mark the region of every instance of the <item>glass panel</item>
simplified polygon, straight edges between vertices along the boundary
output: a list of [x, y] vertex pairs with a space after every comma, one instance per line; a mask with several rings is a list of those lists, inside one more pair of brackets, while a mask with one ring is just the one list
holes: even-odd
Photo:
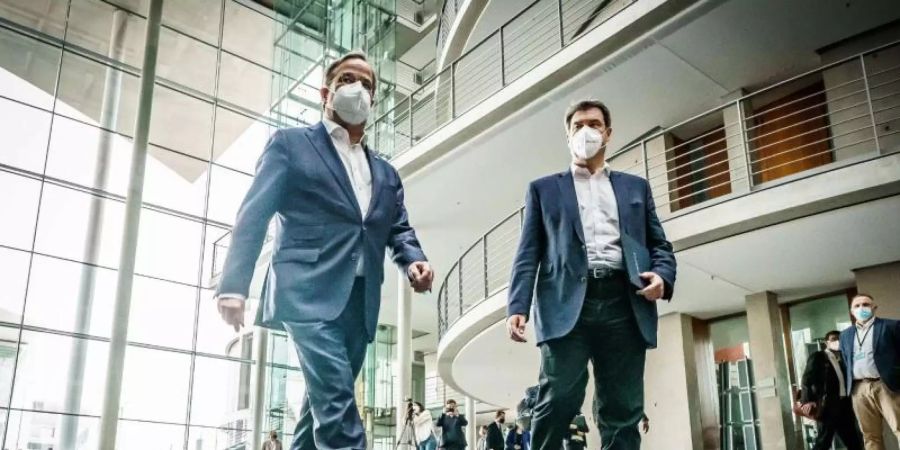
[[155, 144], [205, 160], [209, 160], [212, 134], [212, 104], [197, 99], [165, 87], [157, 85], [154, 91], [154, 96], [150, 130], [150, 141]]
[[[54, 449], [93, 450], [98, 448], [100, 421], [99, 417], [76, 417], [53, 414], [29, 412], [12, 411], [10, 418], [6, 443], [8, 449], [38, 449], [43, 450]], [[62, 436], [66, 424], [71, 424], [74, 431], [70, 436], [77, 436], [64, 444]]]
[[851, 325], [847, 295], [840, 294], [816, 300], [791, 305], [788, 310], [790, 318], [795, 380], [801, 380], [809, 355], [825, 348], [824, 340], [825, 334], [832, 330], [841, 331]]
[[4, 286], [0, 291], [0, 322], [19, 323], [21, 319], [21, 313], [26, 291], [26, 287], [28, 274], [29, 254], [23, 251], [17, 251], [4, 248], [0, 248], [0, 286]]
[[104, 127], [130, 136], [134, 127], [139, 81], [136, 76], [109, 67], [89, 59], [66, 52], [63, 56], [59, 87], [59, 97], [56, 106], [57, 113], [96, 125], [101, 124], [101, 114], [107, 77], [111, 82], [109, 92], [120, 94], [117, 102], [112, 102], [113, 110], [108, 111], [108, 118]]
[[198, 284], [200, 256], [202, 250], [201, 243], [202, 224], [186, 219], [144, 209], [141, 218], [141, 225], [138, 241], [135, 271], [141, 274], [194, 285]]
[[254, 173], [256, 163], [275, 127], [223, 108], [218, 108], [216, 118], [214, 152], [214, 160], [217, 164], [250, 174]]
[[231, 55], [223, 52], [221, 62], [219, 91], [218, 96], [223, 100], [239, 106], [261, 115], [266, 115], [270, 107], [275, 99], [272, 99], [272, 85], [274, 74], [264, 68], [240, 58]]
[[207, 226], [203, 262], [204, 266], [201, 281], [201, 286], [209, 288], [214, 288], [217, 282], [215, 278], [221, 274], [230, 244], [230, 230], [214, 226]]
[[[68, 1], [49, 1], [41, 2], [21, 0], [14, 2], [10, 1], [0, 2], [0, 17], [60, 39], [64, 36], [66, 17], [68, 6]], [[14, 54], [0, 51], [0, 55], [7, 55]]]
[[[51, 136], [46, 173], [49, 176], [72, 182], [87, 187], [97, 189], [123, 196], [127, 193], [133, 143], [131, 139], [81, 122], [58, 116], [54, 122]], [[104, 178], [98, 178], [97, 171], [102, 168], [105, 172], [98, 174]]]
[[[25, 316], [25, 324], [63, 331], [105, 337], [110, 336], [117, 275], [115, 271], [44, 256], [35, 255], [32, 266]], [[78, 323], [78, 317], [85, 312], [83, 322]]]
[[220, 166], [213, 165], [207, 217], [212, 220], [227, 224], [233, 224], [241, 203], [252, 182], [252, 177]]
[[273, 67], [273, 44], [275, 36], [276, 22], [265, 15], [236, 1], [226, 1], [223, 39], [223, 49], [244, 57], [269, 68]]
[[137, 419], [178, 423], [184, 421], [187, 408], [188, 389], [191, 357], [186, 354], [128, 346], [126, 353], [121, 402], [121, 418], [126, 419]]
[[[228, 427], [190, 427], [190, 432], [188, 442], [188, 448], [192, 450], [222, 450], [243, 448], [247, 448], [249, 438], [251, 433], [249, 429], [251, 425], [249, 422], [237, 422], [240, 428]], [[283, 441], [284, 448], [287, 448], [285, 442], [291, 441]]]
[[[0, 29], [0, 79], [0, 95], [18, 100], [48, 110], [52, 108], [54, 91], [60, 58], [60, 49], [4, 29]], [[0, 6], [0, 16], [4, 15], [11, 9], [28, 8], [27, 2], [19, 2], [15, 7], [4, 1]], [[42, 17], [42, 22], [52, 23], [53, 17]], [[58, 8], [47, 7], [52, 11]]]
[[[35, 247], [36, 252], [59, 256], [77, 261], [89, 262], [110, 267], [117, 267], [120, 254], [123, 222], [124, 204], [117, 201], [105, 199], [69, 189], [46, 184], [42, 195]], [[99, 213], [99, 220], [92, 223], [89, 218], [92, 205]], [[96, 237], [96, 247], [91, 244]]]
[[[12, 386], [13, 374], [17, 350], [18, 334], [18, 329], [4, 327], [0, 329], [0, 406], [7, 407]], [[3, 415], [6, 411], [0, 411]]]
[[[37, 173], [42, 173], [44, 164], [47, 145], [47, 137], [50, 131], [50, 114], [41, 110], [6, 100], [0, 98], [0, 114], [5, 120], [0, 121], [0, 133], [4, 138], [4, 144], [0, 152], [0, 163]], [[0, 81], [0, 90], [6, 82]]]
[[251, 299], [245, 314], [245, 323], [247, 327], [242, 328], [240, 332], [236, 333], [233, 328], [225, 323], [218, 312], [214, 298], [214, 291], [203, 289], [201, 293], [198, 321], [197, 344], [196, 352], [240, 358], [250, 354], [250, 347], [243, 348], [250, 343], [240, 337], [247, 333], [252, 333], [252, 325], [255, 315], [257, 301]]
[[[157, 76], [175, 82], [204, 93], [212, 95], [215, 89], [216, 57], [216, 48], [192, 38], [165, 28], [161, 28], [160, 35]], [[164, 3], [164, 10], [171, 5], [194, 5], [203, 6], [208, 5], [212, 2], [168, 2]]]
[[183, 449], [185, 435], [185, 426], [131, 421], [127, 420], [120, 420], [117, 431], [117, 448], [133, 450]]
[[251, 420], [249, 405], [242, 401], [242, 393], [250, 391], [249, 380], [241, 375], [252, 369], [252, 364], [197, 356], [195, 364], [194, 382], [190, 424], [240, 429], [246, 429]]
[[117, 60], [138, 68], [142, 66], [146, 20], [128, 13], [100, 0], [72, 0], [69, 15], [68, 24], [69, 28], [66, 34], [66, 38], [68, 42], [90, 50], [100, 55], [107, 56], [110, 52], [111, 38], [116, 14], [125, 14], [124, 34], [122, 38], [122, 49]]
[[12, 407], [40, 411], [72, 413], [77, 414], [100, 415], [107, 360], [108, 344], [101, 342], [44, 333], [25, 331], [22, 336], [21, 352], [17, 369], [13, 397]]
[[209, 163], [195, 158], [186, 156], [151, 145], [148, 155], [144, 188], [144, 202], [187, 213], [199, 217], [203, 217], [206, 197]]
[[163, 6], [163, 24], [168, 25], [176, 29], [214, 45], [217, 43], [223, 1], [219, 0], [195, 1], [173, 1], [165, 2]]
[[[197, 293], [197, 288], [143, 277], [136, 277], [134, 281], [132, 303], [128, 335], [129, 341], [190, 350], [192, 346]], [[161, 323], [165, 323], [165, 332], [160, 332]]]
[[[0, 171], [0, 192], [7, 193], [6, 195], [0, 195], [0, 210], [3, 218], [0, 222], [0, 245], [5, 245], [27, 250], [31, 249], [34, 236], [34, 230], [37, 217], [38, 204], [40, 200], [40, 182], [32, 179]], [[7, 195], [14, 192], [16, 195]]]

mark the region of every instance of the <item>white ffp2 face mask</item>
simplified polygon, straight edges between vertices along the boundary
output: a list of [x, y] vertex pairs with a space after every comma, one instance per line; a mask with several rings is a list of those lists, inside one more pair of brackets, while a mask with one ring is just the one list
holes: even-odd
[[604, 141], [605, 137], [603, 133], [594, 128], [585, 126], [574, 133], [569, 139], [569, 147], [573, 156], [582, 160], [587, 160], [595, 156], [601, 149], [605, 143]]
[[839, 351], [840, 347], [840, 345], [839, 341], [828, 341], [827, 340], [826, 345], [828, 349], [835, 352]]
[[334, 93], [332, 101], [332, 108], [341, 119], [348, 124], [353, 125], [359, 125], [365, 122], [369, 117], [371, 106], [371, 96], [368, 90], [365, 89], [359, 81], [354, 83], [345, 85], [338, 88]]

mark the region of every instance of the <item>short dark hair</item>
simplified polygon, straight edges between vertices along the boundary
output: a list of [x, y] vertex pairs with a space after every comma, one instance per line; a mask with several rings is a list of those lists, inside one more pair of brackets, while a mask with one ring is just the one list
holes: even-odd
[[838, 331], [836, 330], [832, 330], [828, 332], [827, 332], [824, 337], [827, 342], [831, 336], [837, 336], [839, 339], [840, 334], [842, 334]]
[[571, 120], [575, 113], [579, 111], [584, 111], [595, 108], [600, 110], [602, 113], [606, 127], [611, 127], [612, 125], [610, 112], [608, 107], [603, 102], [593, 99], [586, 99], [574, 103], [567, 108], [565, 115], [565, 128], [567, 132], [570, 128]]
[[500, 418], [501, 416], [505, 416], [505, 411], [501, 410], [500, 410], [495, 413], [495, 418]]
[[445, 404], [453, 403], [456, 404], [457, 402], [453, 399], [449, 399], [445, 401]]
[[366, 55], [363, 51], [354, 50], [345, 54], [328, 65], [326, 69], [324, 82], [329, 88], [337, 75], [336, 71], [339, 66], [345, 62], [352, 59], [358, 59], [370, 65], [370, 69], [372, 69], [373, 79], [373, 89], [375, 86], [376, 80], [374, 74], [374, 68], [373, 70]]
[[859, 292], [851, 298], [851, 300], [860, 297], [865, 297], [873, 301], [874, 303], [875, 299], [871, 294], [865, 293]]

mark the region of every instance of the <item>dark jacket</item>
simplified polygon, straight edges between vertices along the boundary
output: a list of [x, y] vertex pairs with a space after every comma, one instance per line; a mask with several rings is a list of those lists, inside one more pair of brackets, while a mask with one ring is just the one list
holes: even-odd
[[490, 423], [487, 428], [486, 443], [486, 449], [491, 450], [504, 450], [504, 440], [502, 430], [500, 426], [495, 421]]
[[435, 424], [442, 430], [440, 446], [452, 445], [459, 446], [467, 446], [464, 428], [468, 423], [464, 415], [453, 416], [443, 413]]
[[518, 434], [515, 429], [511, 429], [507, 435], [505, 450], [516, 450], [515, 446], [518, 445], [520, 446], [520, 450], [530, 450], [530, 434], [528, 430], [524, 430], [522, 434]]
[[[580, 314], [587, 288], [588, 261], [584, 234], [578, 207], [573, 175], [567, 171], [533, 181], [527, 191], [521, 237], [512, 271], [507, 310], [507, 316], [520, 314], [530, 318], [534, 304], [533, 315], [537, 344], [566, 335], [573, 329]], [[621, 172], [610, 171], [610, 180], [617, 203], [620, 233], [631, 237], [636, 244], [644, 246], [649, 252], [650, 271], [659, 275], [664, 281], [664, 299], [672, 299], [676, 273], [676, 265], [672, 246], [667, 239], [657, 215], [649, 183], [645, 179]], [[656, 303], [647, 301], [636, 293], [636, 288], [628, 291], [634, 315], [647, 347], [656, 348], [658, 320]], [[624, 263], [628, 268], [636, 264], [640, 249], [627, 248], [626, 240], [622, 239]]]
[[[870, 339], [874, 339], [873, 343], [874, 357], [876, 367], [884, 384], [893, 392], [900, 393], [900, 342], [900, 321], [879, 318], [875, 317]], [[851, 393], [853, 377], [853, 357], [857, 332], [856, 326], [851, 326], [843, 331], [840, 336], [840, 346], [846, 368], [847, 388]]]
[[[813, 352], [809, 357], [801, 381], [802, 388], [800, 401], [804, 403], [813, 402], [821, 402], [820, 418], [825, 419], [834, 417], [840, 413], [840, 381], [836, 370], [826, 354], [826, 350]], [[846, 373], [845, 366], [840, 353], [836, 354], [841, 372]]]

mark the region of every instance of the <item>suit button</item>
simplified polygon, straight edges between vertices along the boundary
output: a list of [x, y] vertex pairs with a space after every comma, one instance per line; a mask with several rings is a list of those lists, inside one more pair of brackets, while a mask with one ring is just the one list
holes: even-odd
[[586, 277], [581, 277], [580, 280], [580, 282], [584, 283], [585, 281], [586, 283]]
[[351, 260], [357, 260], [358, 255], [354, 253], [354, 254], [351, 255]]

